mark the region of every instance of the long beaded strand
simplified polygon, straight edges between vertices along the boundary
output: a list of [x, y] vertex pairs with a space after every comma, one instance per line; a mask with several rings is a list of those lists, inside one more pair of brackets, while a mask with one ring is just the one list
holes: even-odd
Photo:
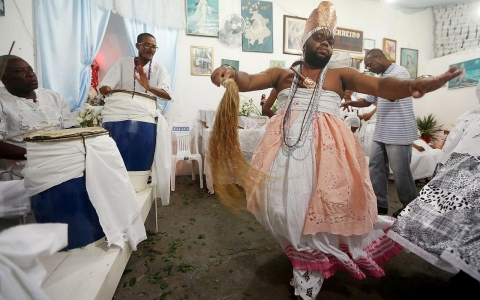
[[[317, 84], [313, 93], [312, 94], [307, 110], [303, 118], [299, 136], [293, 144], [288, 143], [288, 139], [293, 99], [298, 87], [299, 77], [298, 75], [295, 75], [293, 80], [292, 87], [289, 97], [290, 101], [286, 111], [283, 119], [282, 130], [282, 137], [283, 141], [282, 146], [282, 153], [287, 156], [291, 156], [296, 149], [303, 147], [306, 141], [306, 135], [310, 128], [312, 121], [313, 117], [317, 110], [326, 73], [328, 67], [325, 67], [321, 74], [318, 78]], [[301, 72], [301, 67], [299, 67], [299, 72]]]

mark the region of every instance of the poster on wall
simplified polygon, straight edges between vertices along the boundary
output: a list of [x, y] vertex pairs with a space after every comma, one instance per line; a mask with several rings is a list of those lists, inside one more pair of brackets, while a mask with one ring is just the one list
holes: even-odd
[[242, 41], [242, 51], [247, 52], [256, 52], [273, 53], [273, 15], [272, 2], [261, 1], [253, 2], [249, 0], [242, 0], [241, 5], [241, 14], [246, 22], [246, 28], [243, 34]]
[[5, 16], [5, 5], [4, 0], [0, 0], [0, 16]]
[[222, 59], [221, 62], [222, 67], [224, 65], [225, 65], [233, 67], [235, 70], [239, 70], [239, 62], [238, 60]]
[[410, 78], [413, 79], [417, 78], [418, 64], [418, 50], [405, 48], [401, 48], [400, 65], [406, 68], [410, 75]]
[[357, 52], [362, 53], [363, 49], [363, 31], [356, 30], [337, 27], [335, 35], [335, 41], [334, 46], [335, 50], [342, 50], [350, 52]]
[[470, 60], [451, 65], [449, 66], [451, 67], [456, 65], [457, 69], [463, 70], [462, 74], [448, 82], [448, 89], [453, 89], [473, 86], [477, 85], [480, 79], [480, 58]]
[[219, 19], [218, 15], [219, 7], [218, 0], [186, 0], [187, 30], [187, 35], [194, 35], [214, 37], [218, 37], [219, 29]]
[[283, 49], [283, 53], [286, 54], [302, 55], [303, 51], [302, 50], [303, 45], [302, 38], [307, 18], [301, 18], [292, 16], [284, 15], [283, 38], [283, 42], [284, 44]]

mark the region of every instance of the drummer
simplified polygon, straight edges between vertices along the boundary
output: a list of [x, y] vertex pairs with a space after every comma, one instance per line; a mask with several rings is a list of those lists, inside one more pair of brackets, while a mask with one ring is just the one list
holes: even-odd
[[26, 146], [21, 133], [50, 126], [49, 129], [55, 129], [75, 127], [79, 127], [75, 114], [71, 112], [67, 104], [62, 96], [54, 91], [42, 88], [38, 88], [38, 83], [36, 75], [31, 66], [24, 60], [18, 56], [10, 55], [0, 56], [0, 71], [4, 69], [3, 77], [1, 79], [4, 85], [0, 90], [0, 137], [4, 138], [8, 136], [17, 136], [0, 143], [0, 159], [17, 160], [25, 160]]
[[102, 81], [99, 85], [99, 90], [101, 94], [106, 95], [110, 93], [113, 89], [123, 89], [150, 94], [167, 101], [172, 99], [172, 92], [170, 88], [170, 84], [171, 80], [170, 75], [166, 68], [152, 60], [158, 48], [155, 37], [148, 33], [143, 33], [137, 36], [136, 46], [138, 53], [138, 57], [122, 57], [116, 63], [108, 72]]

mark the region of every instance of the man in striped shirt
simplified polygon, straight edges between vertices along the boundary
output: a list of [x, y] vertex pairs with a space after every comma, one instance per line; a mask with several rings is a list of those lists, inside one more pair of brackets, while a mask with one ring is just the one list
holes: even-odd
[[[388, 214], [388, 186], [389, 166], [392, 170], [398, 195], [403, 207], [392, 214], [395, 218], [407, 204], [416, 198], [417, 194], [416, 186], [410, 168], [412, 153], [412, 142], [417, 139], [417, 128], [411, 96], [400, 99], [386, 99], [379, 97], [368, 95], [362, 100], [345, 102], [342, 106], [368, 107], [373, 103], [377, 103], [377, 122], [373, 138], [372, 148], [369, 157], [369, 168], [372, 185], [377, 198], [377, 205], [379, 214]], [[367, 53], [364, 61], [366, 69], [377, 74], [381, 74], [381, 77], [393, 77], [409, 79], [410, 75], [405, 68], [388, 60], [381, 49], [372, 49]]]

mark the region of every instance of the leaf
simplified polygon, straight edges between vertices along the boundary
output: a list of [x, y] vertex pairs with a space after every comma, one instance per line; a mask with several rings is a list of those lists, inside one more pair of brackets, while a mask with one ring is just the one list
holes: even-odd
[[129, 286], [132, 287], [136, 284], [136, 277], [132, 277], [129, 282]]

